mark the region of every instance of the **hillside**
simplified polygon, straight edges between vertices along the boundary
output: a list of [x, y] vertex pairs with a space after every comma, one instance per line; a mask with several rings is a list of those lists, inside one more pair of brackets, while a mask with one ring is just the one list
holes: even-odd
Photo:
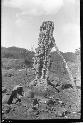
[[[43, 86], [38, 87], [38, 88], [32, 85], [33, 81], [35, 78], [35, 73], [33, 69], [27, 69], [26, 71], [25, 67], [27, 66], [28, 68], [32, 66], [33, 62], [32, 57], [34, 56], [34, 52], [29, 51], [25, 49], [15, 47], [11, 47], [7, 48], [2, 47], [1, 49], [2, 63], [2, 86], [3, 90], [5, 87], [6, 92], [3, 91], [2, 96], [2, 101], [3, 99], [2, 106], [2, 118], [4, 123], [6, 119], [11, 120], [13, 119], [18, 120], [27, 120], [46, 119], [80, 119], [81, 106], [80, 105], [81, 96], [80, 83], [76, 83], [77, 87], [77, 93], [75, 93], [74, 89], [70, 87], [68, 88], [69, 83], [70, 85], [70, 80], [65, 68], [63, 62], [61, 58], [56, 52], [52, 52], [51, 55], [51, 62], [52, 64], [50, 68], [49, 69], [49, 73], [48, 75], [50, 80], [53, 81], [53, 85], [56, 85], [56, 87], [59, 91], [59, 92], [52, 86], [49, 85], [47, 90], [45, 91], [44, 92]], [[24, 92], [24, 96], [22, 98], [21, 96], [21, 101], [16, 103], [13, 102], [10, 107], [7, 103], [8, 100], [10, 95], [11, 95], [12, 91], [15, 86], [20, 84], [20, 82], [23, 87]], [[77, 63], [75, 63], [76, 57], [74, 53], [63, 53], [61, 52], [65, 58], [68, 63], [69, 67], [71, 70], [73, 75], [76, 76], [77, 70]], [[38, 101], [39, 106], [37, 105], [34, 107], [33, 103], [36, 98]], [[6, 94], [9, 94], [7, 97]], [[34, 97], [32, 96], [34, 93]]]
[[4, 58], [8, 58], [17, 59], [21, 59], [28, 58], [26, 59], [31, 60], [34, 54], [34, 52], [32, 52], [23, 48], [14, 47], [10, 47], [6, 48], [5, 47], [1, 47], [1, 57]]
[[[61, 53], [67, 62], [75, 62], [76, 58], [76, 54], [72, 52], [67, 52], [65, 53], [61, 52]], [[61, 60], [62, 61], [61, 57], [60, 57], [56, 51], [55, 51], [51, 53], [52, 60], [55, 61], [60, 61]]]
[[[1, 57], [4, 58], [20, 59], [28, 58], [26, 59], [31, 60], [34, 55], [34, 52], [32, 51], [27, 50], [23, 48], [14, 47], [10, 47], [6, 48], [5, 47], [1, 47]], [[68, 63], [69, 60], [71, 62], [75, 62], [76, 58], [76, 57], [75, 53], [70, 52], [66, 52], [66, 53], [61, 52], [64, 57]], [[53, 61], [57, 60], [58, 61], [59, 60], [60, 62], [61, 58], [57, 53], [56, 51], [55, 51], [51, 53], [51, 56]]]
[[9, 69], [14, 68], [18, 69], [16, 68], [21, 68], [25, 67], [26, 63], [28, 67], [31, 67], [32, 63], [32, 57], [34, 56], [34, 52], [32, 52], [23, 48], [14, 47], [10, 47], [8, 48], [2, 47], [1, 50], [2, 64], [3, 68], [8, 68]]
[[[2, 47], [1, 50], [2, 63], [2, 67], [6, 69], [13, 69], [11, 68], [18, 69], [26, 67], [24, 66], [31, 67], [33, 66], [33, 62], [32, 58], [33, 58], [35, 53], [32, 51], [27, 50], [23, 48], [14, 47], [10, 47], [8, 48]], [[52, 52], [51, 53], [51, 64], [52, 64], [50, 68], [50, 70], [56, 73], [61, 74], [66, 73], [66, 70], [61, 57], [60, 57], [56, 51]], [[69, 52], [65, 53], [61, 52], [67, 62], [70, 62], [75, 63], [76, 59], [76, 57], [75, 53]]]

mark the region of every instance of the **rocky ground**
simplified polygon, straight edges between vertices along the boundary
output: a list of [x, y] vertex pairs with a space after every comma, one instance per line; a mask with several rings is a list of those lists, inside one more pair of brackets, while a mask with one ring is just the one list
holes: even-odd
[[[2, 96], [3, 98], [6, 92], [7, 94], [8, 92], [9, 96], [6, 97], [5, 101], [3, 101], [2, 108], [2, 117], [3, 121], [5, 119], [25, 120], [48, 119], [80, 119], [81, 115], [81, 87], [79, 86], [77, 86], [77, 91], [76, 91], [70, 86], [65, 86], [64, 82], [65, 83], [69, 84], [68, 83], [67, 79], [63, 79], [62, 82], [62, 84], [57, 86], [57, 89], [61, 90], [59, 92], [54, 88], [50, 85], [48, 85], [47, 90], [44, 90], [42, 85], [38, 87], [31, 85], [31, 81], [33, 81], [35, 77], [34, 71], [29, 71], [26, 76], [26, 71], [24, 70], [13, 70], [15, 69], [10, 70], [6, 70], [2, 69], [2, 88], [5, 87], [7, 91], [3, 92]], [[15, 104], [7, 105], [7, 101], [11, 93], [12, 90], [15, 85], [20, 84], [18, 83], [22, 83], [24, 90], [25, 94], [22, 98], [21, 96], [21, 102], [19, 102]], [[50, 71], [50, 76], [52, 76], [50, 79], [54, 78], [55, 80], [53, 84], [57, 84], [58, 82], [56, 81], [60, 80], [56, 74], [56, 76], [55, 78], [51, 72]]]

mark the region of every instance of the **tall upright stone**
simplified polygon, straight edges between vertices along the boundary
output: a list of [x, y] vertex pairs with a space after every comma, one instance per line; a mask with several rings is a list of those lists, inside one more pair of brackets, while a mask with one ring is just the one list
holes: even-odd
[[44, 21], [40, 27], [40, 31], [38, 41], [38, 49], [37, 47], [36, 52], [34, 60], [34, 66], [36, 73], [36, 79], [40, 80], [39, 79], [45, 82], [46, 82], [48, 75], [48, 69], [50, 62], [50, 52], [53, 47], [54, 47], [54, 43], [55, 41], [53, 36], [54, 24], [52, 21], [46, 21], [45, 23]]
[[36, 75], [36, 80], [35, 78], [37, 85], [38, 83], [41, 84], [41, 83], [45, 85], [43, 86], [47, 86], [48, 70], [48, 68], [50, 64], [50, 53], [53, 47], [55, 47], [55, 48], [57, 52], [61, 57], [62, 58], [65, 65], [66, 70], [67, 69], [71, 82], [71, 83], [75, 88], [75, 85], [73, 79], [72, 74], [63, 56], [60, 52], [57, 46], [56, 45], [53, 35], [54, 25], [55, 24], [51, 21], [45, 21], [45, 23], [44, 21], [40, 27], [40, 31], [38, 41], [38, 48], [36, 49], [36, 53], [34, 59], [34, 67]]

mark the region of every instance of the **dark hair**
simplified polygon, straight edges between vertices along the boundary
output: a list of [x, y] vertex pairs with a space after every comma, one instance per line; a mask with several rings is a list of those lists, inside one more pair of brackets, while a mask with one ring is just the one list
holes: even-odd
[[23, 87], [19, 87], [18, 89], [17, 87], [17, 93], [23, 96], [22, 91], [23, 93]]

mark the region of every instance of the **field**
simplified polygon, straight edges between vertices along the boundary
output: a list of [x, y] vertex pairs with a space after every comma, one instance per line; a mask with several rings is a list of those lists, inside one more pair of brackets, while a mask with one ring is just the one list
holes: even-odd
[[[26, 71], [26, 69], [18, 68], [15, 69], [15, 66], [11, 67], [13, 68], [2, 68], [2, 88], [3, 90], [4, 86], [7, 91], [2, 93], [2, 97], [4, 97], [5, 94], [8, 93], [10, 97], [13, 87], [14, 89], [14, 86], [19, 84], [20, 83], [22, 84], [25, 94], [25, 96], [21, 97], [21, 102], [19, 102], [15, 104], [7, 105], [7, 102], [8, 98], [3, 101], [2, 106], [2, 118], [4, 122], [4, 119], [26, 120], [49, 119], [80, 119], [81, 115], [81, 86], [80, 81], [77, 85], [77, 91], [74, 90], [74, 88], [68, 87], [66, 89], [65, 84], [71, 83], [70, 82], [67, 72], [64, 76], [64, 74], [60, 74], [60, 71], [57, 72], [57, 71], [50, 70], [49, 73], [50, 80], [54, 80], [53, 84], [56, 85], [59, 90], [59, 92], [54, 88], [52, 86], [48, 85], [48, 89], [46, 90], [47, 91], [43, 90], [43, 85], [42, 85], [38, 88], [39, 87], [34, 87], [31, 83], [35, 78], [35, 74], [34, 70], [28, 68]], [[69, 63], [70, 68], [72, 69], [73, 75], [77, 77], [76, 75], [77, 69], [77, 65], [75, 64]], [[39, 101], [39, 105], [35, 105], [37, 106], [34, 108], [33, 103], [34, 99], [40, 100]], [[7, 109], [10, 109], [9, 112], [6, 112]], [[61, 85], [57, 85], [57, 83], [61, 83]], [[5, 62], [6, 66], [7, 64], [6, 59]], [[34, 92], [34, 97], [32, 97], [32, 95]], [[74, 68], [71, 68], [72, 67]]]

